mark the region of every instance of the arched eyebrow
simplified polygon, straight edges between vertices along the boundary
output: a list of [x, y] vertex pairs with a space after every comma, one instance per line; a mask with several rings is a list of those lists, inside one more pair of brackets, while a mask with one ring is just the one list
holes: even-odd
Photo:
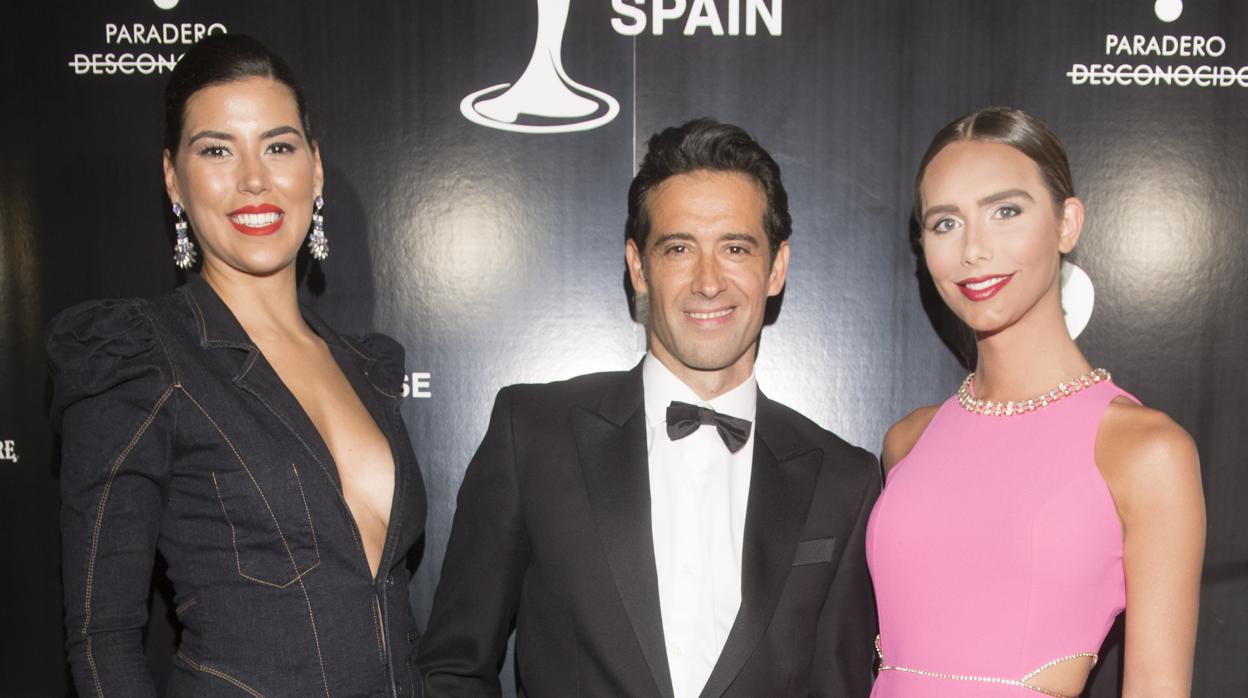
[[[1034, 198], [1025, 190], [1015, 188], [994, 193], [977, 200], [977, 206], [982, 207], [1016, 197], [1026, 199], [1034, 202]], [[951, 204], [943, 204], [928, 208], [923, 213], [922, 220], [927, 220], [931, 215], [939, 213], [956, 213], [960, 210], [958, 206]]]
[[267, 139], [282, 135], [290, 134], [302, 138], [303, 134], [299, 130], [292, 126], [284, 125], [269, 130], [261, 134], [261, 139]]
[[198, 133], [189, 138], [187, 142], [188, 146], [201, 139], [209, 138], [218, 140], [231, 141], [235, 140], [234, 136], [226, 132], [206, 130]]
[[1023, 198], [1034, 202], [1034, 198], [1025, 190], [1015, 188], [995, 193], [980, 199], [977, 203], [981, 207], [1011, 198]]
[[[207, 130], [198, 133], [191, 137], [187, 142], [188, 146], [201, 139], [208, 138], [230, 142], [236, 140], [234, 136], [226, 132]], [[261, 134], [260, 139], [265, 140], [282, 135], [292, 134], [298, 137], [302, 138], [302, 133], [293, 126], [283, 125], [268, 130]]]
[[941, 205], [933, 206], [925, 210], [922, 215], [922, 220], [925, 221], [933, 215], [941, 213], [956, 213], [960, 210], [958, 206], [950, 204], [945, 204]]

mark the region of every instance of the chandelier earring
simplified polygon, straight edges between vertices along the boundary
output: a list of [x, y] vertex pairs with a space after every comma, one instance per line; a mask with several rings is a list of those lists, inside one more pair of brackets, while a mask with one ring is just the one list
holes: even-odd
[[308, 247], [313, 258], [319, 261], [325, 260], [329, 252], [328, 244], [324, 229], [324, 220], [321, 213], [324, 203], [323, 197], [318, 194], [314, 201], [314, 211], [312, 217], [312, 231], [308, 238]]
[[184, 216], [184, 210], [179, 202], [173, 202], [172, 211], [175, 217], [175, 240], [173, 260], [177, 267], [184, 270], [190, 268], [196, 260], [196, 253], [194, 244], [190, 240], [188, 232], [188, 223]]

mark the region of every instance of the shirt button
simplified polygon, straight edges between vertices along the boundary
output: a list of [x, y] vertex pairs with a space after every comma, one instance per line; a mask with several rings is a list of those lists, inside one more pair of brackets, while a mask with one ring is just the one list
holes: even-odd
[[392, 575], [387, 575], [385, 582], [386, 586], [390, 587], [394, 587], [394, 580]]

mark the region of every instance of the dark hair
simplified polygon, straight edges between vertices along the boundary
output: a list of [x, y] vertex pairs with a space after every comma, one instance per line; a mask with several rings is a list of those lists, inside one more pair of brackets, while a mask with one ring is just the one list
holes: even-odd
[[305, 137], [311, 143], [312, 139], [305, 95], [292, 70], [284, 60], [258, 41], [248, 36], [235, 34], [215, 34], [204, 38], [189, 49], [177, 64], [165, 88], [165, 123], [164, 146], [172, 156], [178, 151], [186, 105], [191, 96], [205, 87], [256, 77], [265, 77], [286, 85], [293, 93]]
[[913, 217], [921, 224], [922, 209], [921, 186], [927, 168], [936, 155], [947, 146], [955, 142], [971, 140], [1004, 144], [1016, 149], [1036, 163], [1056, 206], [1060, 208], [1065, 199], [1075, 196], [1072, 178], [1066, 153], [1058, 137], [1038, 118], [1022, 110], [1010, 108], [992, 107], [963, 115], [940, 130], [934, 137], [921, 161], [914, 183]]
[[739, 127], [701, 117], [656, 133], [647, 142], [647, 152], [629, 188], [626, 240], [632, 240], [643, 254], [650, 224], [646, 203], [649, 193], [662, 182], [673, 176], [700, 170], [741, 173], [751, 178], [765, 194], [767, 205], [763, 222], [772, 255], [790, 235], [792, 226], [787, 195], [782, 182], [779, 165], [748, 133]]

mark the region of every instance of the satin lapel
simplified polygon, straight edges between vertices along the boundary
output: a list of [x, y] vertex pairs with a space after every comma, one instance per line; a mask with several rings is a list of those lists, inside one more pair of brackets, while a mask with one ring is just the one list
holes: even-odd
[[638, 367], [624, 376], [614, 390], [607, 392], [597, 412], [578, 407], [573, 409], [572, 420], [579, 458], [603, 549], [625, 609], [644, 656], [661, 695], [670, 698], [673, 694], [665, 647], [651, 531], [649, 477], [641, 373]]
[[811, 501], [823, 454], [803, 443], [789, 426], [782, 410], [759, 392], [756, 418], [756, 434], [742, 555], [742, 601], [737, 617], [701, 696], [723, 696], [746, 663], [770, 623], [787, 579]]

